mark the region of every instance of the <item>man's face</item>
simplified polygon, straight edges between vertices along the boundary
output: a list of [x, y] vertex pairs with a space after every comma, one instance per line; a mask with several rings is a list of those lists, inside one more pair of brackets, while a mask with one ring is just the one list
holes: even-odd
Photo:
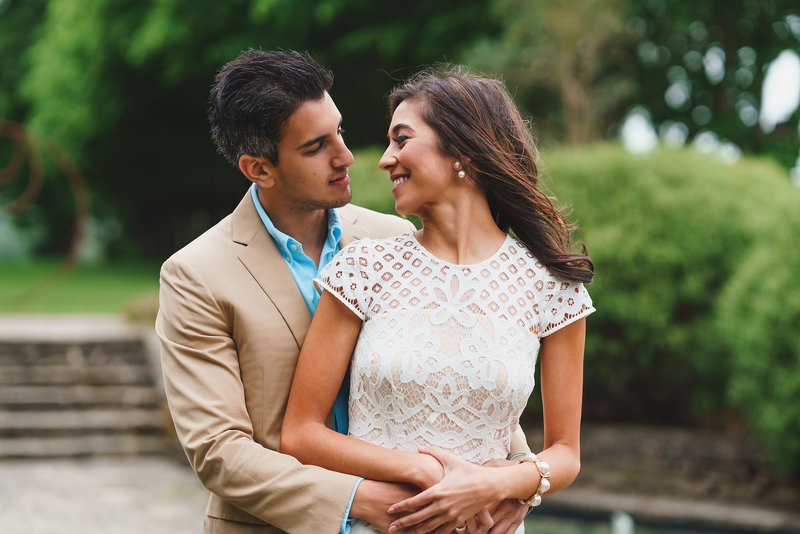
[[278, 164], [272, 169], [275, 174], [274, 190], [291, 210], [308, 211], [340, 207], [348, 203], [351, 198], [349, 183], [348, 168], [353, 162], [353, 156], [343, 141], [342, 118], [330, 95], [326, 91], [321, 99], [304, 102], [291, 116], [283, 128], [283, 137], [278, 146]]

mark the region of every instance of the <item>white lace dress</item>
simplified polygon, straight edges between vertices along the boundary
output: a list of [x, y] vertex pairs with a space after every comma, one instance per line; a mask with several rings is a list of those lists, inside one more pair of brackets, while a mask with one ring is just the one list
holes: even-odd
[[[534, 386], [534, 370], [541, 338], [594, 311], [591, 299], [582, 284], [557, 280], [519, 241], [509, 236], [491, 257], [477, 264], [457, 265], [436, 258], [420, 245], [412, 233], [389, 238], [359, 240], [341, 251], [314, 282], [346, 304], [364, 322], [351, 361], [351, 384], [349, 406], [349, 435], [388, 448], [415, 451], [420, 446], [435, 445], [476, 463], [508, 456], [511, 437]], [[354, 526], [354, 533], [374, 531], [365, 523]]]

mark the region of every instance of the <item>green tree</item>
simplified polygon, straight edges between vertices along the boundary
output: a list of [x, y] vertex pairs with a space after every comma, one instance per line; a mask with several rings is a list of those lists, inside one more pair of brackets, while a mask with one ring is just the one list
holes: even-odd
[[677, 0], [547, 0], [527, 3], [521, 0], [494, 0], [492, 5], [503, 22], [499, 35], [486, 37], [463, 54], [465, 61], [483, 70], [503, 75], [520, 105], [531, 114], [545, 144], [559, 140], [574, 144], [616, 135], [619, 126], [632, 106], [641, 106], [649, 112], [657, 128], [673, 127], [690, 142], [699, 134], [707, 131], [735, 144], [745, 153], [771, 155], [789, 169], [797, 159], [799, 109], [787, 122], [767, 134], [758, 125], [765, 68], [784, 49], [800, 51], [800, 9], [794, 0], [763, 0], [692, 2]]
[[794, 0], [764, 0], [689, 2], [674, 0], [629, 0], [627, 8], [631, 14], [627, 24], [636, 37], [634, 49], [636, 59], [633, 74], [638, 90], [635, 101], [649, 110], [656, 125], [681, 124], [690, 139], [703, 130], [712, 131], [721, 138], [731, 140], [746, 153], [769, 154], [790, 169], [797, 158], [799, 109], [788, 122], [767, 135], [758, 125], [762, 86], [767, 64], [774, 60], [782, 50], [789, 49], [800, 52], [800, 8]]
[[632, 83], [618, 67], [625, 62], [625, 46], [629, 35], [619, 0], [549, 0], [534, 2], [519, 0], [496, 0], [494, 7], [497, 13], [504, 14], [504, 28], [500, 37], [484, 39], [462, 56], [466, 62], [480, 69], [501, 75], [514, 90], [518, 103], [533, 114], [536, 125], [543, 132], [545, 142], [561, 140], [574, 145], [602, 138], [610, 120], [618, 118], [620, 104], [635, 89]]
[[0, 0], [0, 56], [3, 62], [3, 67], [0, 71], [0, 118], [19, 120], [25, 115], [25, 109], [18, 85], [19, 79], [25, 74], [27, 62], [25, 55], [26, 51], [36, 39], [41, 16], [46, 0], [15, 1], [11, 0]]

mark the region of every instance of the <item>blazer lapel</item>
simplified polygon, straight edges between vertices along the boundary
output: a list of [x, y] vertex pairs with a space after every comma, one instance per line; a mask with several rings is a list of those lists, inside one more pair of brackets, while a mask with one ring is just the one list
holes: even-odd
[[348, 245], [352, 242], [365, 237], [366, 235], [365, 229], [362, 228], [360, 224], [355, 210], [351, 209], [351, 205], [349, 204], [339, 209], [339, 215], [342, 225], [342, 235], [340, 241], [340, 246], [344, 247]]
[[280, 313], [291, 331], [300, 348], [308, 329], [311, 319], [307, 306], [285, 261], [266, 230], [256, 210], [249, 191], [232, 214], [232, 241], [244, 245], [238, 255], [239, 259]]

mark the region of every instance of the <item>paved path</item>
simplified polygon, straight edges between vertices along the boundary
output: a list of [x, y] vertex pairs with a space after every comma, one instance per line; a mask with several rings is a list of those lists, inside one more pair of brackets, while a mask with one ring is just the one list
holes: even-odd
[[99, 458], [79, 460], [0, 461], [0, 532], [7, 534], [195, 534], [201, 532], [207, 493], [191, 471], [173, 460], [159, 457], [137, 457], [133, 458]]
[[[170, 458], [141, 456], [121, 458], [98, 457], [89, 459], [61, 460], [1, 461], [0, 469], [0, 533], [9, 534], [195, 534], [201, 533], [207, 493], [188, 467]], [[571, 515], [579, 511], [599, 517], [609, 517], [613, 511], [622, 509], [638, 517], [659, 523], [672, 523], [673, 532], [682, 531], [689, 525], [723, 525], [729, 529], [744, 532], [798, 532], [798, 517], [751, 508], [745, 509], [695, 502], [658, 498], [636, 497], [581, 491], [568, 490], [549, 499], [551, 506], [542, 507]], [[534, 532], [537, 517], [529, 516]], [[555, 531], [572, 532], [556, 524]]]

